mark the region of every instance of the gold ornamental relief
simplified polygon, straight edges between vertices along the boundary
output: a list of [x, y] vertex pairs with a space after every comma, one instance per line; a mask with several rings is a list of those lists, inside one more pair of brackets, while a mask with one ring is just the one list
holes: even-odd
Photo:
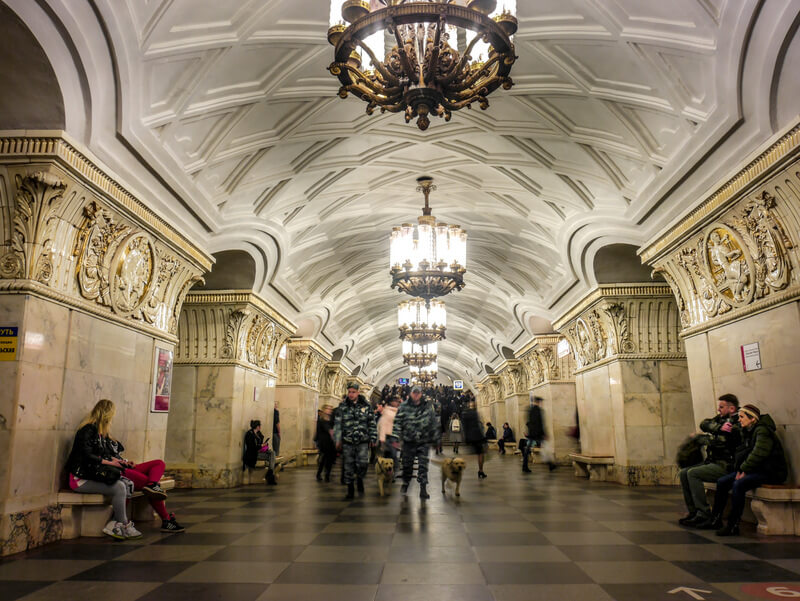
[[139, 309], [146, 300], [153, 278], [156, 259], [154, 244], [148, 235], [141, 233], [133, 233], [121, 242], [112, 260], [111, 267], [110, 290], [112, 307], [119, 315], [131, 315]]
[[737, 232], [723, 224], [714, 224], [707, 231], [703, 240], [704, 257], [708, 271], [711, 275], [712, 285], [716, 292], [725, 298], [728, 303], [735, 307], [741, 307], [752, 301], [755, 288], [753, 284], [754, 266], [749, 253], [745, 250], [746, 246], [744, 242]]

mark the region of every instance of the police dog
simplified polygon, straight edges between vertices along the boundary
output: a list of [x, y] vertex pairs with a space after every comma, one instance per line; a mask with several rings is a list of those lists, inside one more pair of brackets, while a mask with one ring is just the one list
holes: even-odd
[[448, 458], [443, 461], [441, 469], [442, 471], [442, 493], [445, 493], [445, 485], [448, 480], [455, 482], [456, 486], [455, 491], [455, 496], [460, 496], [460, 486], [464, 469], [465, 471], [466, 465], [465, 460], [461, 458]]
[[[388, 492], [388, 488], [391, 484], [394, 477], [394, 463], [391, 458], [379, 457], [375, 465], [375, 468], [380, 496], [383, 497]], [[387, 487], [385, 492], [384, 486]]]

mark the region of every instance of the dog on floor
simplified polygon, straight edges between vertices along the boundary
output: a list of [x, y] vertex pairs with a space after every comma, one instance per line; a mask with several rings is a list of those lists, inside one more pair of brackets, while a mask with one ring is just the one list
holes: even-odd
[[375, 468], [380, 496], [383, 497], [388, 491], [394, 477], [394, 463], [391, 458], [379, 457], [375, 465]]
[[442, 474], [442, 493], [445, 493], [445, 486], [447, 481], [451, 481], [455, 483], [455, 496], [460, 496], [460, 486], [462, 479], [463, 472], [466, 467], [466, 463], [464, 459], [458, 458], [448, 458], [443, 461], [441, 468]]

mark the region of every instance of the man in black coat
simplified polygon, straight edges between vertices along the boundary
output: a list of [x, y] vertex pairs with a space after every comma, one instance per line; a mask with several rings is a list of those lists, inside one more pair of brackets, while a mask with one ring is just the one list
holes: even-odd
[[[530, 455], [534, 447], [540, 447], [542, 442], [546, 437], [544, 425], [544, 417], [541, 405], [543, 399], [538, 396], [530, 395], [530, 405], [527, 424], [527, 437], [528, 441], [523, 450], [523, 459], [522, 472], [531, 472], [528, 465]], [[551, 471], [557, 466], [552, 461], [548, 464]]]

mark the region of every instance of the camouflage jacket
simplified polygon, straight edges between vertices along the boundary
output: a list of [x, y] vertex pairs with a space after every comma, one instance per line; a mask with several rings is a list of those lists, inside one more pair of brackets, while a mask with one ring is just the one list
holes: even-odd
[[347, 399], [343, 400], [337, 408], [335, 413], [334, 436], [336, 443], [343, 442], [353, 444], [358, 444], [368, 442], [377, 443], [377, 429], [373, 413], [369, 404], [363, 395], [359, 395], [355, 402], [351, 402]]
[[393, 432], [402, 441], [412, 443], [426, 443], [433, 444], [437, 442], [441, 433], [432, 404], [423, 400], [416, 406], [410, 399], [402, 403], [395, 418]]

